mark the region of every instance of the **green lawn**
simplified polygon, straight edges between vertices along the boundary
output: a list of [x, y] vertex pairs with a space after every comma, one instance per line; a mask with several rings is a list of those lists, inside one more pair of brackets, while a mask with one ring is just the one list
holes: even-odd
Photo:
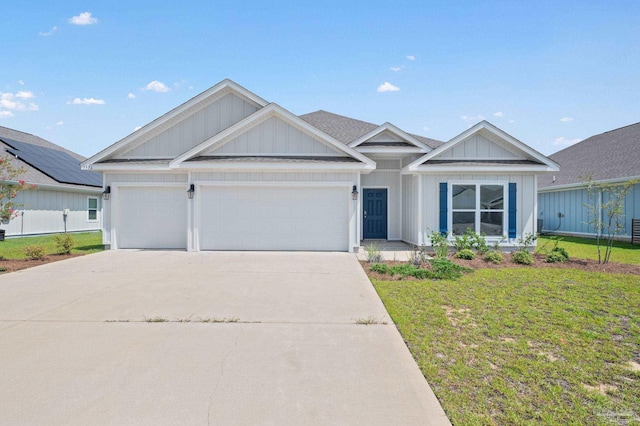
[[634, 369], [640, 368], [640, 276], [618, 275], [563, 269], [504, 268], [476, 270], [457, 281], [372, 281], [422, 371], [454, 424], [464, 425], [545, 424], [640, 424], [640, 371]]
[[[571, 237], [561, 237], [563, 241], [560, 241], [559, 246], [564, 248], [568, 251], [570, 256], [574, 258], [598, 260], [596, 240], [594, 239]], [[640, 265], [640, 245], [632, 245], [629, 243], [614, 241], [610, 262]], [[554, 246], [550, 236], [540, 236], [538, 239], [538, 250], [545, 244], [549, 247]], [[602, 239], [601, 244], [602, 256], [604, 256], [604, 250], [606, 242]]]
[[[56, 247], [53, 234], [45, 236], [12, 238], [8, 238], [0, 242], [0, 256], [5, 259], [21, 259], [25, 258], [24, 251], [25, 247], [31, 245], [44, 245], [46, 254], [57, 254]], [[71, 253], [86, 254], [102, 251], [104, 248], [102, 242], [102, 236], [101, 232], [89, 232], [85, 233], [72, 233], [75, 243], [75, 247]]]

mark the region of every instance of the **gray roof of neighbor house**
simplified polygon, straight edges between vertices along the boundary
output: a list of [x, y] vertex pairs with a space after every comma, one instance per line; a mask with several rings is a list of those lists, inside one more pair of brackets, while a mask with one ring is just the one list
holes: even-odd
[[[101, 183], [102, 179], [99, 173], [80, 170], [80, 164], [85, 158], [80, 155], [37, 136], [16, 130], [0, 126], [0, 157], [9, 156], [10, 160], [15, 166], [24, 168], [26, 172], [18, 178], [30, 183], [40, 185], [48, 185], [71, 189], [75, 188], [84, 190], [101, 188]], [[55, 178], [57, 175], [51, 176], [41, 169], [41, 163], [35, 166], [20, 158], [19, 154], [17, 159], [13, 153], [20, 153], [20, 149], [16, 150], [16, 146], [11, 146], [13, 140], [17, 142], [62, 153], [65, 155], [58, 154], [62, 159], [67, 158], [68, 162], [64, 163], [65, 167], [71, 164], [73, 168], [70, 172], [74, 177], [83, 176], [82, 180], [85, 184], [77, 184], [61, 182]], [[59, 169], [62, 164], [54, 164], [53, 167]], [[56, 171], [60, 174], [60, 169]], [[77, 160], [77, 170], [75, 169], [76, 165]]]
[[[347, 144], [375, 129], [380, 126], [375, 124], [347, 117], [321, 110], [314, 112], [298, 116], [303, 120], [341, 142]], [[410, 134], [414, 137], [431, 148], [436, 148], [443, 144], [443, 142], [417, 135]]]
[[560, 171], [553, 174], [545, 175], [539, 177], [538, 185], [540, 189], [574, 184], [583, 182], [585, 176], [592, 175], [593, 180], [606, 180], [640, 176], [640, 122], [600, 134], [591, 137], [549, 156], [553, 160], [560, 164]]

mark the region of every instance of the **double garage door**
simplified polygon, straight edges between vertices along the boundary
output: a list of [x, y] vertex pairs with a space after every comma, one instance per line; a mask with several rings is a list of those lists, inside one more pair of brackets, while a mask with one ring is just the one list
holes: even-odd
[[341, 186], [210, 186], [197, 186], [195, 200], [187, 200], [185, 187], [122, 187], [119, 191], [117, 230], [119, 248], [164, 248], [185, 249], [187, 245], [187, 203], [194, 203], [194, 234], [201, 250], [286, 250], [347, 251], [349, 243], [349, 216], [350, 196], [348, 188]]

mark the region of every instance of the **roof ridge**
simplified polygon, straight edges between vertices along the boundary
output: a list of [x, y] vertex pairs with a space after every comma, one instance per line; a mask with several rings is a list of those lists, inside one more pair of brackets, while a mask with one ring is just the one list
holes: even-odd
[[356, 121], [370, 125], [381, 126], [378, 124], [358, 119], [340, 114], [335, 113], [321, 109], [320, 110], [314, 111], [304, 114], [299, 115], [299, 117], [307, 116], [312, 114], [319, 113], [324, 113], [343, 118], [351, 120]]

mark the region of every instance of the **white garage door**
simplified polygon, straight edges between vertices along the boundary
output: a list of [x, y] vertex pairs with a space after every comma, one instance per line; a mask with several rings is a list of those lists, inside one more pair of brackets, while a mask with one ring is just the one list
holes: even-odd
[[187, 233], [187, 194], [184, 186], [177, 187], [120, 187], [114, 200], [117, 204], [117, 216], [116, 231], [118, 248], [181, 249], [186, 249]]
[[344, 187], [270, 187], [248, 186], [203, 186], [197, 191], [200, 205], [199, 218], [200, 250], [298, 250], [321, 251], [348, 251], [349, 223], [348, 211], [350, 200], [349, 190]]

